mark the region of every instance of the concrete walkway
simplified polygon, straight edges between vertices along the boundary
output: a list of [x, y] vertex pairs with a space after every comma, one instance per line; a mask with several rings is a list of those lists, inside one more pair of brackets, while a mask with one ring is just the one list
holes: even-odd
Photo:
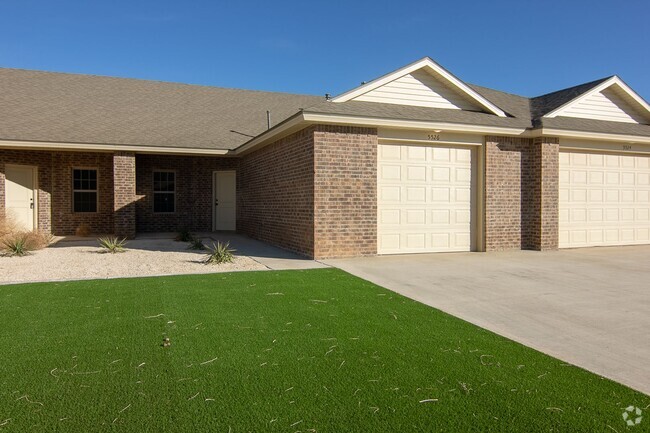
[[325, 262], [358, 276], [548, 354], [624, 384], [650, 395], [650, 246], [634, 246], [564, 250], [549, 252], [517, 251], [511, 252], [407, 255], [331, 260]]
[[[249, 257], [267, 268], [273, 270], [295, 270], [321, 268], [328, 267], [327, 265], [307, 258], [291, 252], [251, 238], [241, 234], [230, 232], [200, 232], [192, 234], [196, 237], [202, 239], [207, 246], [211, 246], [211, 242], [229, 242], [231, 247], [236, 251], [236, 255]], [[152, 239], [174, 239], [177, 233], [143, 233], [137, 235], [137, 240], [144, 241]]]

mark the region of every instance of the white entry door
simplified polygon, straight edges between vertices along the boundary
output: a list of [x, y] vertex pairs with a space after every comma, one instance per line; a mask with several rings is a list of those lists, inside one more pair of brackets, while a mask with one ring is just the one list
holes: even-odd
[[650, 156], [571, 151], [560, 151], [559, 172], [559, 248], [645, 244], [650, 244]]
[[236, 171], [215, 171], [213, 174], [213, 230], [221, 230], [234, 231], [236, 228]]
[[472, 247], [472, 214], [473, 202], [472, 149], [453, 146], [427, 146], [380, 144], [378, 151], [378, 254], [437, 252], [470, 251]]
[[7, 165], [5, 171], [5, 189], [6, 193], [5, 206], [7, 213], [20, 225], [23, 230], [30, 231], [36, 227], [35, 209], [36, 205], [35, 181], [36, 175], [36, 169], [32, 167]]

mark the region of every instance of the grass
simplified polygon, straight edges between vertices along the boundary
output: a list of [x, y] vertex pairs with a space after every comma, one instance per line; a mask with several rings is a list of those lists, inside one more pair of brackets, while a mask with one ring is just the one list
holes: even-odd
[[[650, 403], [650, 397], [545, 355], [335, 269], [303, 271], [271, 271], [185, 276], [0, 286], [0, 431], [79, 432], [299, 432], [484, 432], [583, 432], [627, 431], [622, 418], [623, 409], [631, 404], [645, 409]], [[650, 425], [647, 421], [629, 431], [641, 432]], [[170, 347], [163, 347], [164, 338], [169, 338]]]

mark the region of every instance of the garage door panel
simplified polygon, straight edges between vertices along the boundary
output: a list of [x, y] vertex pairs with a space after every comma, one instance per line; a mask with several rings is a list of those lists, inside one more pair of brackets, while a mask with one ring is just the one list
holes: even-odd
[[[439, 146], [421, 146], [387, 145], [381, 144], [379, 148], [378, 173], [378, 252], [382, 254], [455, 251], [467, 251], [471, 250], [472, 154], [471, 149]], [[397, 172], [401, 174], [398, 179]]]
[[561, 151], [559, 173], [559, 244], [561, 248], [609, 245], [626, 245], [648, 243], [650, 230], [650, 156], [632, 155], [602, 154], [582, 152]]

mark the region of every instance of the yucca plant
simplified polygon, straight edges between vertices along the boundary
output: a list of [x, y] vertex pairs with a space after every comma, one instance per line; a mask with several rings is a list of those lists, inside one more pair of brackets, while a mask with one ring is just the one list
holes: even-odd
[[126, 246], [126, 238], [119, 239], [118, 237], [106, 237], [102, 238], [99, 238], [98, 241], [101, 248], [107, 253], [112, 253], [112, 254], [124, 252], [126, 251], [125, 244]]
[[235, 250], [230, 248], [229, 242], [224, 243], [218, 242], [216, 244], [213, 242], [211, 247], [207, 247], [208, 253], [206, 257], [203, 261], [204, 264], [216, 264], [229, 263], [233, 261], [234, 257], [233, 252], [234, 254]]
[[189, 244], [188, 249], [195, 250], [205, 250], [206, 248], [201, 239], [197, 238], [195, 238], [191, 240]]
[[28, 243], [28, 239], [27, 235], [23, 233], [8, 237], [2, 240], [2, 246], [4, 251], [6, 255], [11, 256], [17, 256], [21, 257], [27, 255], [30, 249]]

